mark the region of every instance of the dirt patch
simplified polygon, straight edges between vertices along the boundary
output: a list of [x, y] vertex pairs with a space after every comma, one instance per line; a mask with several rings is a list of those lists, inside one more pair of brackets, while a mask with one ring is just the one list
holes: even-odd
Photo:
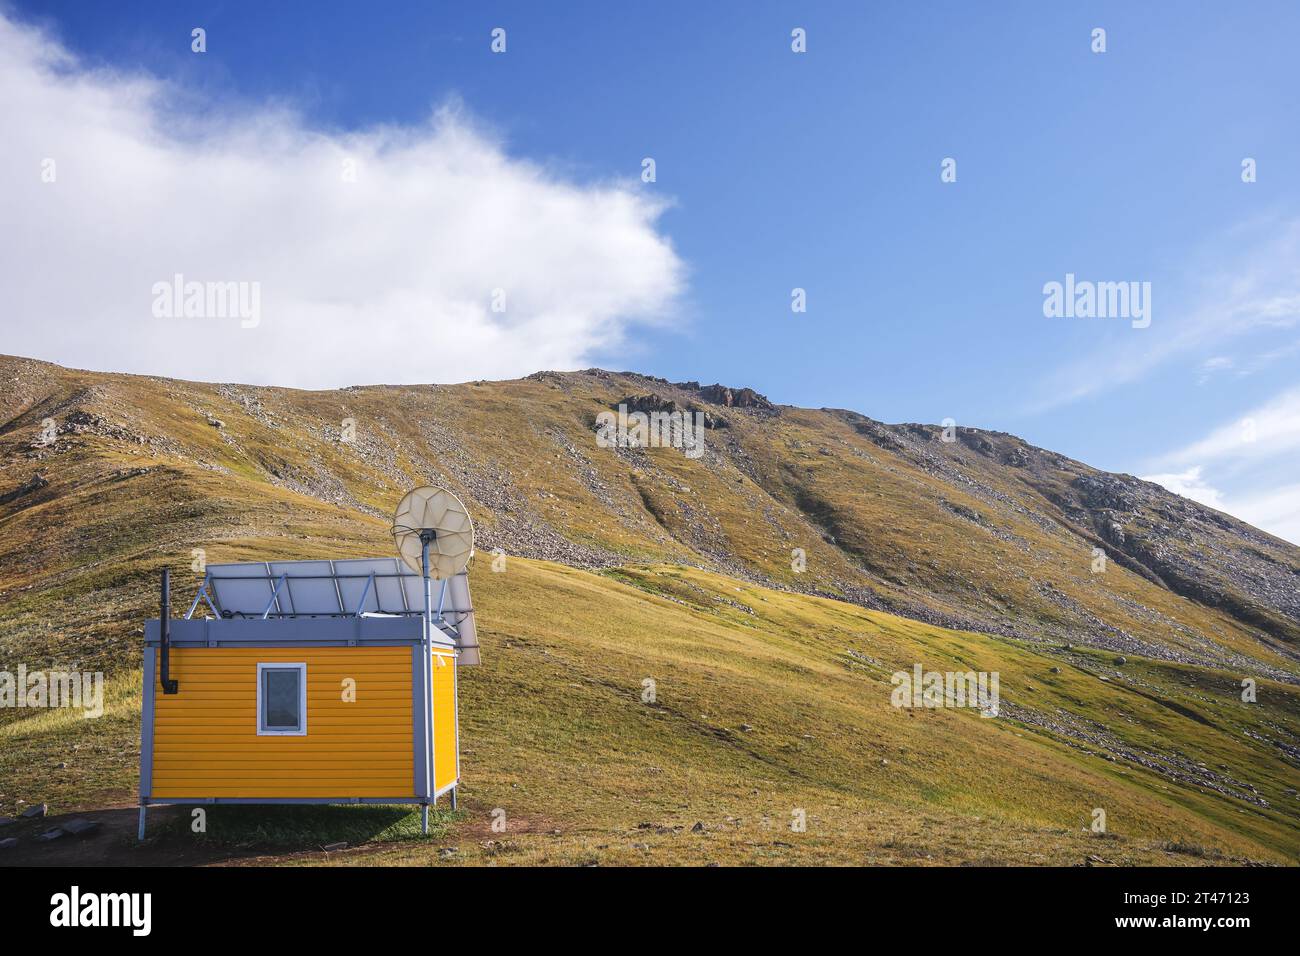
[[[3, 837], [17, 837], [19, 845], [0, 852], [0, 866], [148, 866], [205, 865], [230, 857], [230, 851], [209, 848], [185, 847], [177, 841], [165, 839], [137, 843], [138, 806], [129, 805], [118, 807], [48, 816], [40, 819], [22, 821], [3, 829]], [[48, 842], [39, 840], [37, 836], [75, 819], [83, 819], [99, 824], [96, 829], [82, 837], [69, 834]], [[155, 807], [149, 809], [149, 827], [160, 828], [186, 813], [184, 807]]]
[[[177, 833], [192, 808], [183, 806], [150, 806], [146, 842], [137, 842], [138, 806], [130, 804], [95, 810], [88, 810], [20, 821], [0, 830], [0, 839], [16, 837], [19, 845], [0, 852], [0, 867], [55, 866], [130, 866], [149, 867], [234, 865], [267, 866], [294, 862], [326, 855], [318, 846], [276, 851], [257, 847], [225, 847], [187, 842]], [[438, 846], [459, 842], [486, 843], [523, 835], [553, 834], [559, 829], [554, 821], [541, 817], [511, 816], [505, 833], [494, 832], [489, 808], [468, 808], [469, 819], [453, 825], [436, 841]], [[327, 853], [331, 859], [345, 860], [351, 857], [366, 857], [381, 849], [416, 845], [406, 841], [364, 843]], [[50, 842], [36, 839], [41, 834], [78, 818], [99, 824], [95, 830], [81, 837], [68, 834]], [[430, 854], [436, 852], [430, 843]]]

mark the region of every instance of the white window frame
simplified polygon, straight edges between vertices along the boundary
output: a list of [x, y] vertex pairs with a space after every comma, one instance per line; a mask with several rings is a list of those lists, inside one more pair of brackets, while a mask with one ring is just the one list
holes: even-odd
[[[258, 662], [257, 667], [257, 705], [256, 718], [257, 736], [305, 736], [307, 732], [307, 666], [305, 662]], [[297, 729], [283, 729], [269, 728], [265, 726], [263, 705], [264, 674], [265, 670], [295, 670], [299, 671], [299, 705], [300, 723]]]

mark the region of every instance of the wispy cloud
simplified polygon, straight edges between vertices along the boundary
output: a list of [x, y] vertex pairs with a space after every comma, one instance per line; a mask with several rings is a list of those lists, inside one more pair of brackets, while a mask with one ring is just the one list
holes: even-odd
[[1300, 484], [1290, 481], [1300, 470], [1300, 387], [1289, 389], [1244, 414], [1235, 421], [1223, 423], [1196, 441], [1155, 458], [1151, 464], [1154, 472], [1144, 477], [1178, 494], [1230, 514], [1289, 541], [1300, 544]]
[[1177, 494], [1218, 510], [1225, 510], [1222, 492], [1206, 484], [1201, 475], [1203, 468], [1199, 466], [1194, 466], [1183, 472], [1159, 474], [1143, 476], [1143, 480], [1156, 483]]
[[1244, 496], [1231, 504], [1231, 513], [1253, 525], [1300, 546], [1300, 484], [1290, 484], [1268, 491]]
[[1204, 384], [1217, 374], [1229, 371], [1235, 368], [1235, 360], [1228, 356], [1214, 356], [1202, 362], [1200, 368], [1200, 374], [1198, 378], [1198, 385]]
[[[511, 157], [502, 145], [454, 107], [433, 111], [426, 124], [339, 132], [318, 131], [282, 107], [175, 109], [189, 94], [153, 77], [86, 68], [49, 36], [0, 16], [0, 184], [0, 287], [6, 291], [4, 350], [97, 368], [316, 387], [377, 381], [402, 382], [513, 376], [541, 368], [582, 366], [597, 348], [618, 346], [636, 321], [659, 321], [684, 289], [683, 265], [657, 224], [665, 205], [634, 183], [578, 184], [539, 164]], [[152, 313], [154, 286], [178, 274], [188, 281], [259, 283], [262, 313], [256, 328], [242, 328], [238, 318], [160, 319]]]
[[1042, 412], [1138, 381], [1165, 363], [1199, 352], [1212, 354], [1200, 363], [1200, 378], [1239, 365], [1246, 375], [1290, 353], [1285, 347], [1260, 354], [1244, 363], [1224, 354], [1229, 345], [1253, 333], [1300, 327], [1300, 220], [1281, 222], [1271, 220], [1242, 224], [1222, 238], [1216, 251], [1204, 253], [1182, 280], [1176, 277], [1158, 282], [1161, 310], [1149, 329], [1136, 330], [1050, 370], [1039, 383], [1032, 411]]
[[1262, 459], [1297, 453], [1300, 449], [1300, 386], [1283, 392], [1261, 405], [1250, 410], [1235, 421], [1221, 425], [1197, 441], [1162, 456], [1160, 460], [1175, 465], [1194, 463], [1215, 463], [1236, 468]]
[[1183, 472], [1144, 476], [1144, 480], [1154, 482], [1177, 494], [1233, 516], [1284, 540], [1300, 546], [1300, 484], [1290, 484], [1270, 489], [1230, 495], [1211, 485], [1202, 476], [1203, 467], [1195, 466]]

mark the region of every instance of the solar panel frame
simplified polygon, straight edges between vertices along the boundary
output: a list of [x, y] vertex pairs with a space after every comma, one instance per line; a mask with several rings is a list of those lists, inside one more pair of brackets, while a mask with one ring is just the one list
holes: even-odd
[[[206, 570], [210, 593], [219, 612], [246, 615], [246, 612], [233, 608], [258, 606], [257, 613], [260, 617], [275, 591], [267, 564], [259, 562], [222, 565], [208, 565]], [[226, 573], [215, 575], [213, 570], [219, 570]]]
[[[247, 562], [206, 565], [205, 586], [221, 617], [259, 618], [348, 617], [364, 614], [416, 616], [424, 612], [423, 580], [397, 558], [365, 558], [357, 559]], [[434, 601], [442, 600], [441, 628], [454, 636], [465, 664], [478, 663], [478, 645], [467, 572], [434, 583]]]
[[277, 581], [282, 574], [286, 577], [277, 594], [277, 608], [281, 614], [289, 616], [335, 614], [342, 612], [337, 592], [332, 580], [333, 576], [332, 561], [276, 561], [268, 563], [270, 573]]

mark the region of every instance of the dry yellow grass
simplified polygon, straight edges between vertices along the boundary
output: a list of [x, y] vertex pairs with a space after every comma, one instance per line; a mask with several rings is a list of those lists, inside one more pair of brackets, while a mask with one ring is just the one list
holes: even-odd
[[[473, 581], [484, 629], [484, 666], [464, 671], [462, 721], [467, 813], [437, 844], [459, 846], [456, 862], [541, 863], [1081, 863], [1090, 854], [1115, 863], [1183, 863], [1214, 859], [1294, 863], [1299, 846], [1293, 772], [1274, 750], [1248, 736], [1300, 720], [1300, 700], [1293, 689], [1266, 684], [1256, 705], [1241, 704], [1229, 677], [1200, 669], [1133, 661], [1116, 674], [1103, 661], [929, 626], [840, 603], [778, 592], [695, 570], [654, 566], [605, 575], [511, 558], [503, 574], [476, 567]], [[70, 748], [89, 739], [77, 723], [41, 716], [7, 726], [1, 767], [7, 788], [59, 806], [88, 805], [132, 786], [135, 716], [117, 695], [87, 754]], [[1225, 797], [1124, 760], [1107, 760], [1103, 749], [1021, 722], [1012, 713], [1054, 713], [1060, 708], [1105, 725], [1122, 746], [1139, 753], [1180, 752], [1192, 763], [1225, 764], [1272, 806]], [[916, 663], [930, 669], [999, 671], [1004, 710], [989, 720], [968, 709], [906, 710], [890, 705], [890, 673]], [[330, 862], [414, 863], [442, 859], [429, 844], [405, 840], [328, 858]], [[1089, 831], [1096, 807], [1106, 811], [1107, 835]], [[503, 810], [507, 830], [493, 833], [489, 825], [495, 808]], [[1194, 710], [1214, 726], [1182, 717], [1171, 705]], [[1208, 857], [1167, 851], [1166, 844], [1196, 847]], [[790, 828], [800, 810], [807, 819], [806, 833]], [[646, 679], [654, 681], [655, 702], [643, 701]], [[70, 769], [50, 774], [51, 761], [67, 761]]]
[[[213, 561], [389, 554], [386, 514], [408, 484], [442, 480], [467, 499], [486, 544], [509, 542], [519, 527], [623, 557], [603, 573], [510, 556], [501, 575], [480, 558], [472, 572], [484, 643], [484, 666], [466, 672], [462, 700], [467, 812], [436, 845], [398, 839], [328, 857], [330, 863], [1079, 863], [1089, 856], [1127, 864], [1257, 860], [1293, 864], [1300, 853], [1295, 747], [1300, 738], [1300, 702], [1295, 685], [1259, 678], [1259, 703], [1242, 703], [1239, 672], [1110, 653], [1040, 637], [1084, 613], [1162, 648], [1204, 650], [1292, 673], [1288, 647], [1231, 616], [1178, 596], [1119, 566], [1095, 579], [1077, 540], [1022, 515], [1040, 492], [1009, 478], [1003, 538], [971, 528], [938, 502], [990, 510], [867, 440], [832, 414], [790, 409], [771, 422], [732, 413], [732, 427], [712, 437], [723, 452], [696, 463], [668, 449], [631, 457], [596, 453], [587, 419], [636, 383], [595, 376], [453, 386], [312, 393], [242, 389], [10, 365], [26, 384], [7, 394], [0, 494], [43, 472], [50, 484], [4, 506], [0, 520], [0, 659], [109, 671], [110, 707], [99, 721], [0, 713], [0, 813], [25, 800], [73, 810], [133, 799], [138, 743], [139, 622], [154, 612], [157, 569], [173, 567], [177, 603], [192, 597], [191, 548]], [[929, 670], [998, 671], [1005, 708], [996, 720], [965, 710], [907, 710], [890, 707], [890, 673], [920, 664]], [[827, 599], [758, 586], [757, 578], [785, 587], [858, 594], [961, 618], [975, 607], [1025, 625], [1037, 642], [947, 629]], [[41, 418], [67, 422], [77, 409], [99, 416], [92, 428], [66, 430], [52, 447], [31, 447]], [[354, 415], [364, 446], [341, 445], [329, 430]], [[808, 573], [790, 571], [789, 549], [806, 548]], [[1107, 835], [1091, 833], [1094, 809], [1106, 811]], [[273, 860], [316, 862], [322, 857], [278, 852]], [[505, 833], [488, 826], [494, 808], [505, 810]], [[644, 680], [655, 681], [656, 702], [642, 702]], [[1045, 601], [1045, 584], [1069, 600]], [[807, 832], [789, 826], [802, 809]]]

